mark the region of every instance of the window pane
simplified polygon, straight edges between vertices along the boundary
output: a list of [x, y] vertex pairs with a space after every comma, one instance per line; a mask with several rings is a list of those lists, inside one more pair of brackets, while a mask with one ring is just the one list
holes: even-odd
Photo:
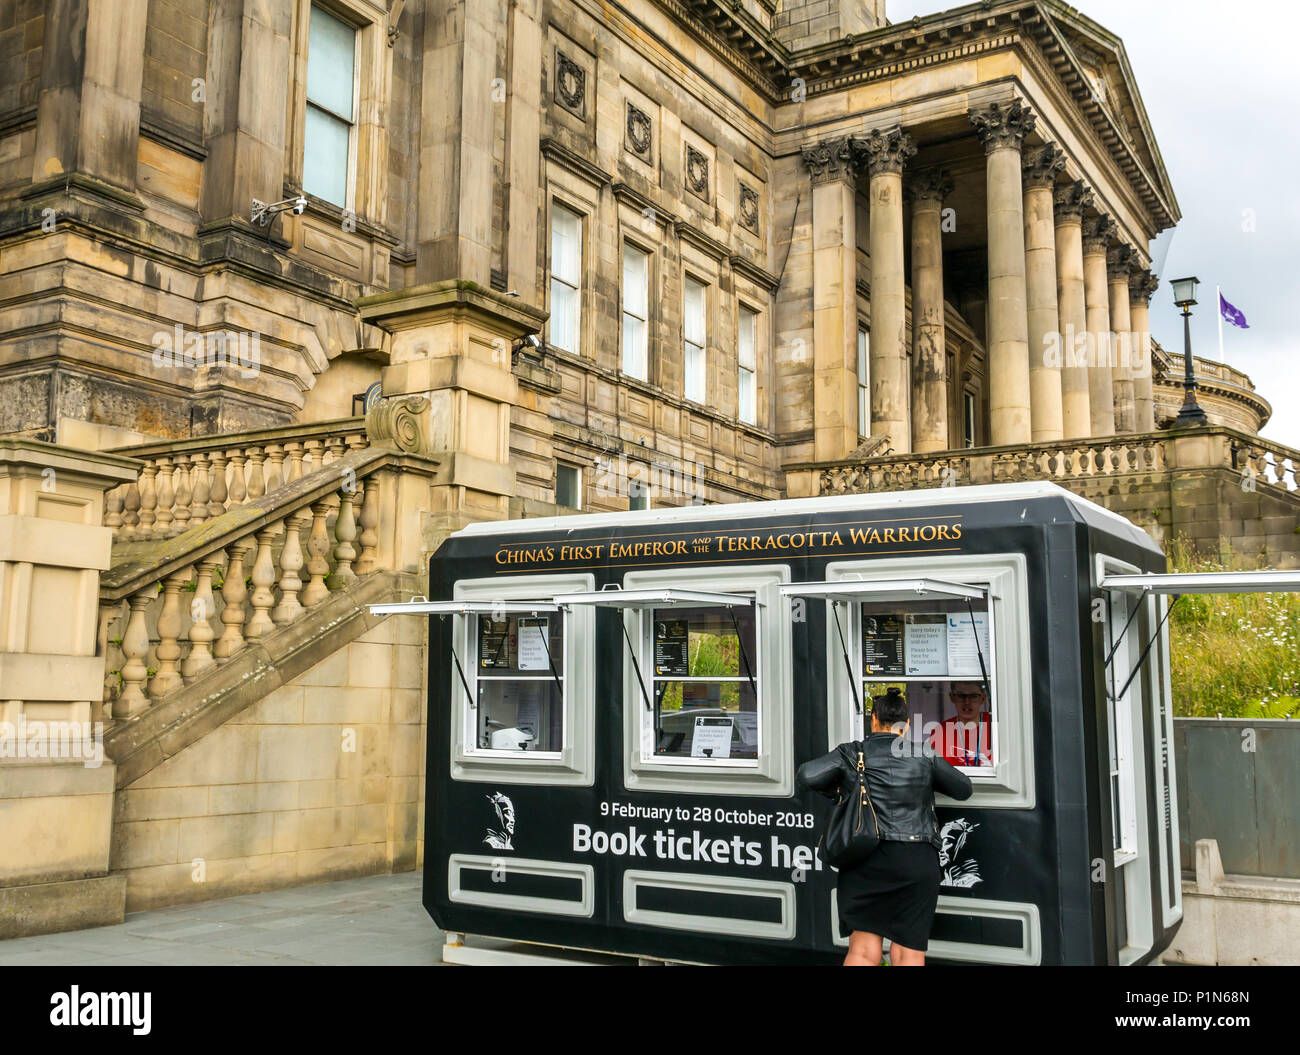
[[552, 274], [562, 278], [569, 286], [580, 287], [581, 247], [581, 219], [575, 214], [557, 204], [553, 207], [552, 222], [551, 264]]
[[623, 300], [624, 310], [643, 319], [648, 317], [647, 255], [631, 246], [625, 246], [623, 258]]
[[720, 682], [656, 681], [655, 755], [665, 757], [755, 759], [758, 755], [758, 714], [756, 697], [749, 681]]
[[741, 367], [739, 371], [739, 391], [738, 414], [741, 421], [752, 424], [756, 421], [755, 405], [756, 401], [755, 390], [755, 375], [753, 371]]
[[557, 673], [564, 674], [563, 643], [564, 623], [561, 613], [544, 613], [537, 616], [511, 614], [499, 621], [487, 616], [479, 616], [479, 635], [478, 672], [480, 679], [521, 675], [552, 678], [552, 663]]
[[684, 302], [684, 333], [686, 341], [702, 346], [706, 343], [705, 334], [705, 289], [701, 284], [688, 278], [685, 283]]
[[556, 504], [564, 507], [577, 509], [581, 507], [580, 494], [580, 471], [577, 467], [560, 465], [556, 469]]
[[646, 335], [645, 322], [626, 312], [623, 317], [623, 372], [644, 381], [646, 377], [645, 347]]
[[350, 126], [332, 115], [308, 105], [306, 109], [303, 174], [303, 188], [305, 192], [341, 207], [347, 207], [347, 192]]
[[578, 291], [558, 278], [553, 278], [551, 285], [550, 343], [554, 346], [576, 354], [579, 350], [578, 328], [579, 308], [579, 298]]
[[353, 119], [355, 29], [319, 8], [313, 5], [310, 16], [308, 52], [307, 97], [309, 101], [330, 111], [349, 122]]
[[704, 348], [688, 342], [685, 347], [684, 378], [684, 397], [702, 404], [706, 399], [706, 377]]
[[755, 347], [756, 313], [742, 307], [739, 312], [738, 325], [738, 361], [740, 366], [751, 371], [755, 369]]

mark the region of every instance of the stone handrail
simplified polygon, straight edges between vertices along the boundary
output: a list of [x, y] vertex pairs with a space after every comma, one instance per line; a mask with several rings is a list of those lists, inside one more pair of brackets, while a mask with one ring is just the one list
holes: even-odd
[[271, 631], [298, 622], [331, 595], [379, 569], [380, 500], [385, 476], [412, 471], [431, 477], [438, 465], [433, 460], [380, 448], [354, 449], [321, 468], [160, 541], [126, 540], [115, 547], [115, 564], [100, 579], [100, 637], [109, 670], [104, 693], [114, 721], [134, 718], [171, 693], [201, 677]]
[[1178, 461], [1173, 446], [1183, 441], [1197, 442], [1196, 456], [1205, 467], [1220, 467], [1252, 476], [1259, 482], [1294, 494], [1300, 486], [1300, 451], [1222, 425], [1194, 429], [1170, 430], [1087, 439], [953, 450], [924, 454], [898, 454], [874, 458], [785, 465], [791, 495], [842, 494], [976, 484], [1046, 480], [1068, 485], [1080, 481], [1165, 471]]
[[105, 496], [104, 525], [114, 531], [115, 540], [160, 540], [179, 535], [196, 525], [328, 466], [347, 452], [368, 446], [363, 416], [191, 439], [135, 445], [113, 451], [146, 463], [137, 481], [117, 487]]

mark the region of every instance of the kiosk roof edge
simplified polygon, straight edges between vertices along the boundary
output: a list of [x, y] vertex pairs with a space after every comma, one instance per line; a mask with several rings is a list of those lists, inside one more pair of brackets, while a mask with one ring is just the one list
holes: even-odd
[[451, 534], [451, 538], [512, 533], [529, 533], [559, 530], [577, 531], [595, 529], [608, 525], [651, 525], [681, 521], [732, 520], [749, 516], [768, 517], [839, 510], [909, 508], [940, 504], [966, 505], [984, 502], [1060, 498], [1090, 514], [1139, 530], [1123, 517], [1054, 483], [1040, 481], [827, 496], [781, 500], [670, 507], [643, 511], [616, 511], [473, 523]]

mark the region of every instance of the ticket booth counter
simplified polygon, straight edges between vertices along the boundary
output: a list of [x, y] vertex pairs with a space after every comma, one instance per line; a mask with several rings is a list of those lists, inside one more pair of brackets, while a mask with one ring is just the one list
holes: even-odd
[[453, 932], [664, 960], [712, 963], [835, 963], [848, 943], [837, 922], [834, 873], [815, 853], [828, 802], [794, 791], [797, 765], [863, 733], [872, 696], [898, 684], [911, 704], [909, 735], [926, 739], [970, 776], [976, 790], [967, 802], [936, 801], [944, 878], [930, 951], [933, 962], [1024, 964], [1147, 962], [1167, 946], [1181, 919], [1166, 602], [1152, 586], [1166, 559], [1147, 535], [1123, 519], [1050, 484], [1020, 484], [477, 524], [451, 536], [430, 560], [430, 598], [375, 607], [377, 612], [423, 614], [430, 620], [424, 904], [441, 928]]

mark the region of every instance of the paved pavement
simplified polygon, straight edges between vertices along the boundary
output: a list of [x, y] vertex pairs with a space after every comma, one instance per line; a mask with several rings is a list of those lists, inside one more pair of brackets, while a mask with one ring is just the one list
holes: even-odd
[[441, 962], [443, 936], [420, 903], [422, 872], [417, 871], [302, 887], [130, 914], [122, 925], [0, 941], [0, 966], [225, 965], [435, 965]]

